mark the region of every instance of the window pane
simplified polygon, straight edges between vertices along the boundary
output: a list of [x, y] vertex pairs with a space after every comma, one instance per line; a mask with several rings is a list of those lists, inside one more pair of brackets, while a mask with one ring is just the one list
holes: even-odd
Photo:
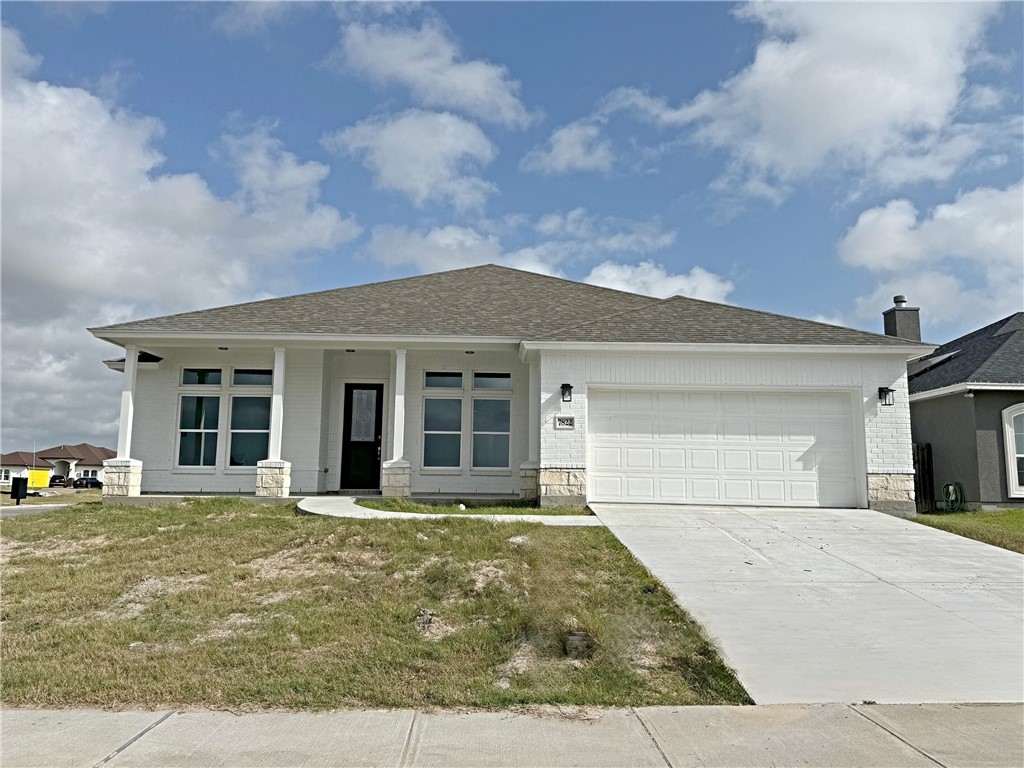
[[449, 434], [426, 434], [424, 438], [424, 446], [423, 467], [460, 467], [461, 435]]
[[217, 445], [217, 438], [218, 436], [216, 432], [209, 432], [204, 434], [203, 440], [204, 444], [202, 463], [205, 466], [214, 466], [216, 461]]
[[474, 432], [510, 432], [510, 400], [494, 400], [474, 399], [473, 404], [474, 416], [473, 427]]
[[221, 385], [221, 369], [216, 369], [184, 368], [182, 382], [185, 385]]
[[181, 408], [180, 429], [218, 429], [219, 397], [199, 396], [182, 396], [181, 401]]
[[1024, 414], [1019, 414], [1014, 416], [1012, 421], [1014, 434], [1016, 454], [1020, 455], [1024, 453]]
[[178, 464], [184, 466], [196, 466], [200, 465], [201, 457], [201, 433], [195, 432], [182, 432], [180, 438]]
[[507, 468], [509, 464], [509, 435], [490, 435], [474, 434], [473, 439], [473, 466], [480, 468]]
[[462, 401], [458, 399], [426, 399], [424, 403], [424, 431], [429, 432], [439, 431], [446, 432], [461, 432], [461, 419]]
[[474, 375], [474, 381], [473, 385], [475, 389], [511, 390], [511, 378], [509, 373], [479, 373]]
[[376, 415], [376, 390], [357, 389], [352, 391], [351, 425], [350, 436], [351, 441], [373, 441], [375, 437]]
[[462, 388], [462, 374], [449, 372], [427, 372], [425, 375], [425, 388]]
[[265, 460], [268, 455], [269, 433], [231, 433], [230, 466], [255, 466], [258, 461]]
[[233, 373], [233, 385], [261, 385], [270, 386], [272, 383], [272, 370], [256, 369], [236, 369]]
[[1016, 458], [1017, 472], [1017, 484], [1023, 486], [1024, 486], [1024, 456]]
[[270, 419], [271, 397], [234, 397], [232, 401], [231, 430], [268, 430], [270, 425]]

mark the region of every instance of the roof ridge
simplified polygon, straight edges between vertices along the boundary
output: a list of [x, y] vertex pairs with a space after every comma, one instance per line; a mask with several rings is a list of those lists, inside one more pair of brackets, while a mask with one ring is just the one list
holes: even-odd
[[975, 375], [981, 375], [981, 372], [988, 367], [991, 362], [1009, 345], [1014, 344], [1016, 340], [1015, 335], [1022, 332], [1016, 329], [1005, 333], [994, 333], [990, 338], [994, 341], [998, 341], [997, 345], [974, 369], [969, 375], [965, 377], [964, 381], [972, 381], [976, 383], [981, 383], [985, 381], [984, 379], [975, 379]]

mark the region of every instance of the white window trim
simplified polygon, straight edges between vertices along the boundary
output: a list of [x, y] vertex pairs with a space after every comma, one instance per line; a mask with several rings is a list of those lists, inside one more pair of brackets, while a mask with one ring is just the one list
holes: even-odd
[[[230, 367], [228, 380], [224, 382], [224, 377], [222, 373], [222, 381], [227, 388], [234, 389], [260, 391], [265, 390], [272, 393], [273, 369], [262, 366], [254, 366], [238, 365]], [[236, 371], [263, 371], [271, 373], [271, 384], [235, 384], [234, 379]]]
[[1016, 461], [1017, 457], [1013, 426], [1013, 418], [1024, 413], [1024, 402], [1009, 407], [1002, 412], [1003, 433], [1004, 437], [1007, 490], [1009, 498], [1024, 498], [1024, 486], [1018, 482]]
[[[513, 419], [513, 399], [509, 390], [476, 390], [480, 392], [494, 393], [489, 396], [472, 397], [470, 407], [471, 426], [470, 435], [470, 464], [472, 473], [493, 474], [509, 473], [511, 469], [512, 455], [512, 442], [511, 438]], [[509, 464], [503, 467], [478, 467], [473, 464], [473, 440], [477, 434], [486, 435], [504, 435], [508, 437], [509, 445], [508, 444]], [[472, 404], [477, 400], [503, 400], [509, 402], [509, 428], [507, 432], [477, 431], [475, 427], [475, 415]]]
[[[193, 391], [193, 384], [178, 392], [178, 401], [174, 423], [175, 435], [174, 471], [178, 472], [204, 474], [216, 473], [222, 448], [220, 435], [224, 414], [224, 397], [218, 385], [199, 385], [199, 390]], [[216, 397], [218, 401], [218, 429], [185, 429], [181, 427], [181, 417], [183, 397]], [[213, 464], [185, 465], [180, 464], [180, 447], [181, 437], [184, 432], [214, 433], [218, 435], [217, 442]], [[218, 387], [215, 393], [212, 387]]]
[[[503, 371], [491, 369], [484, 369], [480, 370], [475, 370], [470, 373], [470, 384], [472, 393], [489, 393], [501, 397], [507, 396], [511, 397], [513, 390], [513, 378], [510, 371]], [[500, 375], [508, 377], [508, 389], [501, 389], [482, 387], [476, 387], [476, 377], [479, 376], [496, 376]]]
[[[442, 395], [448, 393], [459, 393], [461, 395], [465, 390], [466, 373], [463, 371], [449, 371], [433, 369], [423, 371], [423, 376], [422, 389], [426, 397], [426, 393]], [[427, 381], [427, 376], [431, 374], [442, 375], [459, 376], [462, 383], [459, 387], [450, 387], [428, 386]]]
[[[421, 428], [420, 471], [425, 474], [461, 474], [463, 466], [463, 438], [465, 419], [465, 399], [462, 395], [460, 390], [448, 390], [439, 388], [428, 390], [430, 394], [424, 394], [423, 399]], [[460, 404], [460, 428], [459, 432], [451, 431], [439, 431], [435, 430], [427, 431], [425, 427], [426, 413], [426, 400], [458, 400]], [[429, 434], [451, 435], [456, 433], [459, 437], [459, 466], [431, 466], [425, 464], [425, 456], [426, 436]], [[445, 395], [446, 391], [452, 394]], [[460, 393], [456, 397], [455, 392]]]
[[233, 391], [229, 394], [228, 421], [226, 426], [227, 440], [224, 457], [224, 471], [231, 473], [255, 473], [258, 465], [231, 465], [231, 443], [235, 434], [267, 434], [269, 446], [270, 425], [267, 429], [232, 429], [230, 421], [233, 410], [233, 405], [236, 398], [262, 398], [269, 401], [271, 397], [270, 387], [255, 385], [237, 385], [242, 391]]
[[[225, 368], [221, 366], [184, 365], [180, 367], [178, 375], [178, 386], [181, 388], [196, 388], [203, 391], [209, 391], [214, 389], [219, 390], [226, 385], [225, 376]], [[218, 370], [221, 374], [221, 383], [217, 384], [184, 384], [184, 370]], [[229, 376], [233, 375], [230, 369], [227, 372]]]

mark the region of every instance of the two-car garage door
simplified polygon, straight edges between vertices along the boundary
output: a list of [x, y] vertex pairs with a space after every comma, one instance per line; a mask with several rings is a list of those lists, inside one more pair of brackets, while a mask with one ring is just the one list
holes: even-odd
[[850, 394], [840, 392], [700, 391], [604, 390], [591, 388], [588, 392], [589, 497], [592, 501], [708, 504], [849, 507], [858, 505], [858, 488]]

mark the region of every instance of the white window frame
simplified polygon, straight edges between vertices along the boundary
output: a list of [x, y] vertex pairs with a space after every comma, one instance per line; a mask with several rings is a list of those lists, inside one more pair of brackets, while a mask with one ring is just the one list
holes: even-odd
[[[223, 366], [182, 365], [179, 371], [178, 382], [179, 387], [188, 389], [195, 388], [207, 391], [215, 389], [219, 390], [226, 384], [225, 379], [225, 370]], [[221, 382], [217, 384], [202, 384], [184, 383], [184, 374], [185, 370], [198, 370], [219, 371], [221, 376]], [[231, 375], [231, 370], [227, 372]]]
[[231, 465], [231, 446], [234, 434], [268, 434], [268, 451], [270, 428], [269, 419], [267, 429], [235, 429], [231, 427], [231, 421], [234, 403], [237, 398], [262, 398], [268, 401], [268, 406], [272, 398], [271, 387], [256, 385], [237, 385], [242, 391], [233, 391], [229, 396], [226, 430], [227, 436], [224, 457], [225, 471], [236, 472], [255, 472], [258, 465]]
[[[491, 369], [485, 370], [475, 370], [471, 372], [471, 387], [473, 392], [486, 393], [492, 394], [499, 397], [511, 396], [513, 389], [511, 371], [498, 371]], [[503, 389], [480, 387], [476, 387], [476, 376], [484, 376], [507, 377], [508, 381], [508, 389]]]
[[1024, 403], [1019, 403], [1009, 407], [1002, 411], [1002, 418], [1004, 439], [1007, 488], [1009, 498], [1024, 498], [1024, 485], [1018, 482], [1017, 469], [1017, 455], [1013, 425], [1013, 418], [1024, 413]]
[[[272, 391], [273, 369], [262, 366], [251, 366], [239, 365], [230, 367], [230, 378], [225, 382], [225, 386], [232, 389], [237, 388], [243, 391], [247, 391], [251, 390], [260, 391], [265, 390]], [[235, 384], [235, 374], [240, 371], [257, 371], [271, 373], [271, 384]], [[225, 380], [222, 373], [222, 381]]]
[[[174, 465], [175, 471], [207, 473], [215, 472], [219, 464], [219, 459], [222, 449], [222, 442], [220, 438], [221, 425], [223, 422], [224, 398], [219, 385], [200, 385], [199, 391], [194, 391], [190, 388], [197, 385], [189, 385], [188, 389], [179, 392], [175, 421], [175, 444]], [[218, 420], [218, 427], [214, 429], [185, 429], [181, 427], [182, 404], [185, 397], [217, 398]], [[215, 450], [214, 460], [212, 464], [180, 464], [180, 449], [181, 435], [186, 432], [192, 433], [196, 432], [204, 435], [203, 443], [205, 447], [205, 434], [212, 433], [217, 434], [217, 444]], [[215, 386], [217, 391], [212, 391]]]
[[[513, 404], [510, 390], [492, 390], [486, 389], [476, 391], [493, 393], [499, 396], [472, 397], [470, 407], [471, 426], [470, 437], [470, 463], [473, 473], [507, 473], [511, 470], [512, 454], [512, 442], [511, 437], [513, 420]], [[508, 439], [508, 464], [503, 467], [494, 466], [486, 467], [478, 467], [473, 463], [474, 443], [476, 434], [485, 435], [505, 435]], [[509, 431], [496, 432], [490, 431], [477, 431], [475, 423], [475, 402], [478, 400], [508, 401], [509, 405]]]
[[0, 469], [0, 483], [7, 484], [11, 482], [11, 469]]
[[[420, 472], [428, 474], [461, 474], [463, 466], [464, 441], [463, 437], [465, 421], [465, 399], [459, 390], [443, 388], [432, 388], [426, 391], [431, 393], [423, 396], [422, 418], [421, 423]], [[459, 466], [430, 466], [425, 464], [425, 456], [426, 438], [428, 434], [451, 435], [459, 435]], [[450, 431], [426, 430], [426, 404], [427, 400], [454, 400], [460, 403], [460, 428], [458, 432]]]
[[[450, 393], [463, 393], [465, 389], [466, 372], [462, 371], [449, 371], [433, 369], [423, 371], [423, 393], [429, 393], [432, 397], [435, 393], [439, 394]], [[459, 376], [461, 384], [457, 387], [427, 386], [427, 375], [438, 375]]]

